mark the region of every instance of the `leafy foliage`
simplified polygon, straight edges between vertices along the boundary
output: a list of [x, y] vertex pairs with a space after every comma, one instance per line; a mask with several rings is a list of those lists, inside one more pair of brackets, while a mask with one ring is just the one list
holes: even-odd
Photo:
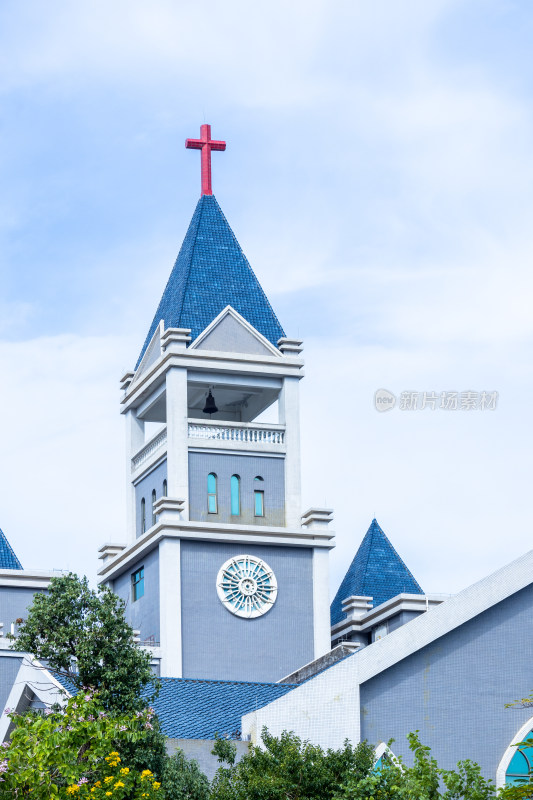
[[347, 743], [342, 750], [324, 752], [322, 748], [303, 741], [293, 734], [285, 732], [278, 739], [263, 729], [262, 740], [264, 747], [252, 746], [250, 750], [238, 763], [234, 763], [235, 751], [225, 745], [224, 740], [217, 740], [213, 752], [228, 763], [230, 767], [220, 767], [211, 786], [211, 800], [314, 800], [328, 800], [340, 792], [342, 785], [348, 781], [350, 775], [360, 776], [367, 773], [374, 765], [374, 754], [372, 748], [364, 742], [354, 748]]
[[107, 709], [123, 713], [141, 710], [148, 702], [141, 694], [154, 680], [150, 665], [150, 655], [134, 644], [132, 628], [127, 624], [124, 614], [125, 603], [106, 587], [100, 587], [97, 591], [89, 589], [88, 580], [71, 574], [51, 579], [48, 592], [35, 595], [27, 617], [20, 625], [17, 640], [10, 645], [13, 649], [24, 650], [47, 662], [50, 667], [65, 676], [79, 689], [89, 686], [98, 691], [101, 704]]
[[172, 756], [167, 759], [163, 774], [163, 783], [166, 800], [209, 800], [209, 781], [201, 771], [196, 761], [187, 759], [182, 750], [177, 750]]
[[127, 743], [140, 743], [145, 735], [152, 730], [151, 714], [149, 710], [132, 714], [110, 715], [103, 709], [98, 696], [87, 690], [76, 697], [70, 699], [63, 710], [41, 714], [30, 712], [22, 716], [9, 714], [15, 726], [9, 743], [4, 743], [1, 763], [0, 800], [30, 797], [34, 800], [50, 800], [50, 798], [89, 797], [93, 798], [108, 797], [103, 787], [110, 786], [115, 800], [157, 797], [159, 784], [149, 770], [142, 772], [125, 766], [120, 755], [121, 748]]
[[[230, 765], [219, 769], [212, 786], [211, 800], [329, 800], [447, 800], [493, 800], [496, 796], [495, 786], [481, 775], [479, 766], [469, 761], [460, 762], [455, 770], [446, 770], [439, 768], [428, 747], [421, 744], [417, 733], [408, 735], [409, 743], [414, 756], [414, 766], [408, 767], [398, 759], [383, 757], [381, 767], [376, 767], [374, 749], [364, 741], [354, 748], [346, 742], [342, 749], [325, 751], [288, 733], [284, 733], [278, 738], [270, 736], [264, 728], [262, 735], [263, 749], [255, 746], [236, 764], [230, 760], [235, 756], [231, 748], [223, 747], [221, 741], [216, 742], [213, 752]], [[226, 749], [230, 758], [224, 758]]]

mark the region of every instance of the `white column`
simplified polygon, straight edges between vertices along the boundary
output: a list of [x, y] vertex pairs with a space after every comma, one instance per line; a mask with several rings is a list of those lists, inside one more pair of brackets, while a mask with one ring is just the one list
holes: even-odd
[[285, 518], [287, 527], [296, 528], [301, 527], [301, 480], [299, 400], [299, 379], [295, 377], [285, 377], [279, 399], [279, 405], [280, 423], [285, 425], [285, 443], [286, 447], [285, 466]]
[[161, 675], [167, 677], [182, 678], [182, 642], [181, 619], [181, 578], [180, 547], [181, 543], [179, 539], [163, 539], [159, 545], [160, 619], [160, 642], [162, 655], [161, 664]]
[[314, 635], [314, 655], [315, 659], [331, 650], [331, 633], [329, 591], [329, 548], [313, 548], [313, 613]]
[[125, 413], [126, 433], [126, 500], [127, 504], [126, 513], [127, 535], [130, 541], [135, 541], [136, 535], [135, 504], [135, 489], [132, 483], [131, 472], [132, 474], [131, 460], [134, 455], [144, 445], [144, 421], [137, 418], [136, 410], [130, 409]]
[[168, 372], [166, 376], [167, 443], [167, 465], [168, 497], [186, 501], [182, 514], [182, 519], [188, 520], [189, 516], [188, 479], [188, 433], [187, 410], [187, 372], [185, 368], [173, 367]]

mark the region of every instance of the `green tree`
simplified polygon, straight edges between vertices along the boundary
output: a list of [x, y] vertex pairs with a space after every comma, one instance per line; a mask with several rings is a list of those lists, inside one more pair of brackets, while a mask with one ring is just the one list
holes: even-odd
[[408, 735], [409, 745], [414, 757], [414, 764], [409, 767], [396, 758], [384, 758], [380, 769], [373, 768], [364, 775], [350, 776], [336, 800], [492, 800], [497, 794], [493, 783], [482, 776], [478, 765], [468, 760], [459, 762], [455, 770], [446, 770], [438, 767], [437, 761], [431, 756], [430, 748], [421, 744], [417, 731]]
[[34, 800], [49, 800], [55, 798], [90, 797], [96, 799], [112, 796], [116, 800], [144, 798], [155, 798], [159, 795], [160, 784], [150, 770], [139, 771], [125, 765], [121, 755], [122, 746], [133, 743], [140, 744], [152, 728], [151, 712], [147, 710], [134, 713], [110, 715], [102, 706], [97, 695], [87, 690], [68, 700], [65, 707], [58, 711], [41, 714], [30, 712], [23, 715], [9, 714], [15, 726], [9, 743], [4, 743], [0, 763], [0, 800], [10, 800], [30, 797]]
[[212, 785], [211, 800], [439, 800], [493, 800], [496, 796], [495, 786], [481, 775], [479, 766], [469, 761], [461, 761], [455, 770], [446, 770], [439, 768], [428, 747], [421, 744], [417, 732], [407, 737], [414, 757], [413, 766], [408, 767], [398, 759], [384, 757], [378, 769], [373, 748], [366, 741], [352, 748], [347, 742], [342, 749], [325, 751], [286, 732], [276, 739], [263, 730], [262, 735], [263, 748], [253, 747], [236, 765], [234, 744], [218, 740], [213, 751], [226, 766], [221, 766]]
[[235, 764], [235, 746], [223, 740], [216, 741], [213, 753], [230, 766], [223, 766], [218, 770], [211, 787], [211, 800], [327, 800], [338, 794], [351, 775], [361, 777], [372, 769], [374, 762], [374, 751], [365, 741], [353, 748], [347, 741], [341, 750], [325, 750], [299, 738], [292, 733], [285, 732], [278, 738], [271, 735], [263, 728], [262, 737], [263, 748], [253, 745], [239, 762]]
[[177, 750], [172, 756], [167, 759], [163, 772], [162, 783], [166, 800], [209, 800], [209, 782], [207, 778], [201, 771], [196, 761], [187, 759], [182, 750]]
[[151, 686], [157, 689], [150, 665], [150, 655], [134, 643], [132, 629], [125, 620], [125, 603], [106, 587], [99, 587], [96, 591], [89, 588], [87, 579], [71, 574], [51, 579], [48, 592], [35, 595], [26, 619], [20, 624], [17, 639], [11, 643], [12, 649], [26, 651], [46, 662], [51, 668], [69, 679], [76, 688], [91, 687], [98, 691], [100, 701], [104, 708], [122, 713], [140, 711], [148, 704], [144, 695]]

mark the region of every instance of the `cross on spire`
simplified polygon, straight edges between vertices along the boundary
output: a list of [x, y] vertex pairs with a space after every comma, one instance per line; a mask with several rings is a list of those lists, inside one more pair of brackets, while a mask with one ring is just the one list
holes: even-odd
[[211, 126], [207, 124], [201, 125], [200, 139], [186, 139], [185, 145], [187, 149], [197, 149], [201, 150], [201, 171], [202, 195], [212, 195], [211, 168], [211, 150], [224, 151], [226, 148], [226, 142], [213, 140], [211, 138]]

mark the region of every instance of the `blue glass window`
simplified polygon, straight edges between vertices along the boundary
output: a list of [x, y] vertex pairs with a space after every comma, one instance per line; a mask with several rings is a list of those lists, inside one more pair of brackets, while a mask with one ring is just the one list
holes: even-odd
[[146, 530], [146, 502], [144, 496], [141, 500], [141, 533], [144, 534]]
[[240, 515], [240, 477], [237, 475], [233, 475], [230, 482], [231, 494], [231, 515]]
[[156, 492], [155, 488], [152, 492], [152, 525], [155, 525], [156, 521], [156, 517], [154, 507], [154, 505], [156, 501]]
[[163, 482], [163, 496], [165, 497], [169, 496], [167, 494], [168, 488], [167, 479], [164, 479]]
[[531, 773], [533, 773], [533, 730], [523, 740], [531, 743], [531, 747], [517, 749], [510, 762], [506, 772], [506, 777], [505, 781], [506, 785], [518, 785], [527, 782]]
[[264, 482], [262, 477], [258, 476], [254, 478], [254, 510], [255, 516], [264, 516]]
[[217, 514], [217, 477], [215, 473], [209, 473], [207, 480], [207, 489], [208, 509], [208, 513]]
[[134, 572], [131, 577], [132, 581], [132, 596], [134, 602], [140, 598], [144, 595], [144, 567], [142, 567]]

